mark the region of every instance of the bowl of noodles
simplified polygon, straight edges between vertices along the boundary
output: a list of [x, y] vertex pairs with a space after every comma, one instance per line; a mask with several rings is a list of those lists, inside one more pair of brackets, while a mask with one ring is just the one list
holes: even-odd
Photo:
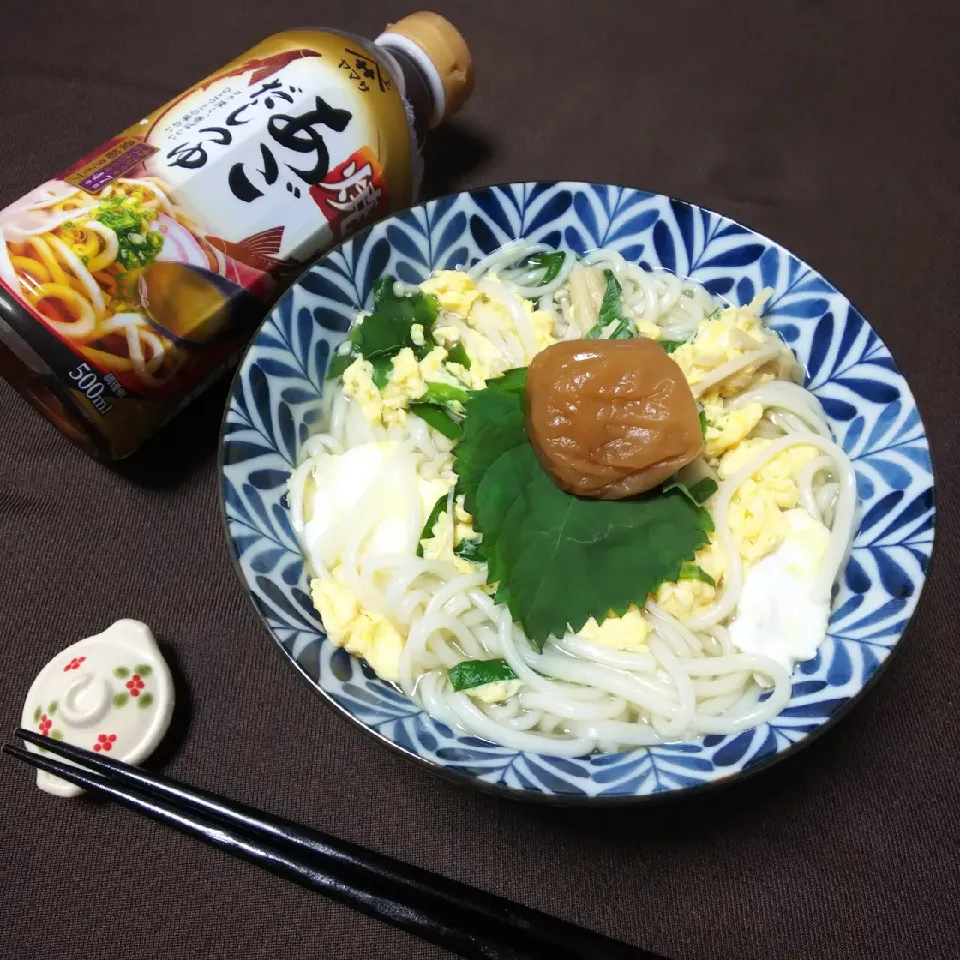
[[716, 213], [666, 197], [611, 185], [535, 182], [482, 188], [422, 204], [362, 231], [318, 262], [283, 299], [264, 323], [236, 374], [224, 419], [221, 454], [223, 512], [230, 551], [243, 584], [266, 629], [304, 679], [333, 707], [388, 746], [434, 771], [515, 797], [571, 803], [620, 803], [709, 787], [762, 769], [838, 719], [874, 680], [900, 640], [923, 585], [934, 537], [933, 477], [926, 435], [909, 388], [882, 342], [859, 312], [822, 276], [777, 244]]

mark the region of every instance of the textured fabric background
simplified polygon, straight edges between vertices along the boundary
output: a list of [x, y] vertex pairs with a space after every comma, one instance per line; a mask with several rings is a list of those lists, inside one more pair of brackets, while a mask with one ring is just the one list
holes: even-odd
[[[572, 178], [610, 181], [667, 193], [715, 208], [776, 239], [824, 272], [862, 309], [891, 349], [915, 391], [933, 445], [939, 481], [939, 532], [934, 570], [902, 648], [864, 704], [818, 743], [751, 782], [690, 801], [612, 812], [554, 810], [485, 797], [414, 769], [335, 717], [283, 662], [247, 605], [227, 557], [217, 509], [215, 456], [224, 389], [214, 390], [135, 461], [114, 472], [85, 459], [0, 383], [0, 718], [12, 732], [33, 674], [60, 648], [127, 615], [151, 624], [178, 673], [182, 705], [164, 762], [171, 774], [682, 960], [944, 958], [960, 957], [958, 602], [957, 396], [960, 221], [959, 10], [951, 4], [870, 2], [565, 2], [433, 0], [467, 36], [479, 65], [476, 95], [460, 119], [433, 136], [428, 194], [517, 178]], [[28, 960], [104, 958], [441, 958], [440, 951], [110, 806], [41, 795], [25, 770], [5, 758], [0, 765], [0, 955]], [[0, 205], [8, 202], [261, 38], [284, 27], [329, 24], [369, 36], [413, 7], [409, 0], [335, 2], [174, 0], [153, 4], [5, 3], [0, 39]]]

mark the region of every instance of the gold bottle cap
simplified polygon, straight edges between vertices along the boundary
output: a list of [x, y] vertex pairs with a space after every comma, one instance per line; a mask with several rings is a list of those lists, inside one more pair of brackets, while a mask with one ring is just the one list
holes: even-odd
[[470, 50], [461, 34], [447, 19], [433, 12], [422, 11], [406, 16], [396, 23], [387, 25], [384, 34], [403, 37], [417, 46], [432, 63], [437, 73], [444, 97], [443, 107], [433, 125], [452, 116], [459, 111], [471, 94], [474, 86], [474, 68]]

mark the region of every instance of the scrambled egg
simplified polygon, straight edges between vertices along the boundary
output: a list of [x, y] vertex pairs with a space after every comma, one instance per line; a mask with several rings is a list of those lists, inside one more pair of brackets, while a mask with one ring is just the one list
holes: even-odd
[[491, 704], [503, 702], [516, 694], [523, 687], [523, 680], [505, 680], [484, 684], [464, 691], [468, 695], [484, 703]]
[[[469, 342], [465, 342], [458, 328], [445, 322], [442, 314], [438, 317], [433, 331], [436, 341], [447, 349], [461, 342], [472, 362], [469, 368], [459, 364], [448, 364], [450, 371], [464, 384], [472, 389], [482, 389], [486, 380], [493, 376], [493, 366], [502, 360], [502, 353], [485, 337], [469, 335]], [[460, 270], [439, 271], [420, 285], [421, 290], [436, 297], [444, 311], [455, 314], [462, 320], [466, 320], [477, 302], [483, 299], [474, 280], [466, 273]]]
[[457, 556], [453, 551], [454, 547], [463, 540], [480, 540], [480, 534], [475, 531], [472, 517], [465, 509], [462, 495], [454, 500], [454, 527], [453, 536], [450, 535], [450, 519], [447, 510], [441, 513], [431, 531], [432, 537], [421, 540], [424, 557], [429, 559], [444, 560], [451, 563], [463, 574], [468, 574], [476, 570], [476, 564]]
[[411, 348], [403, 348], [392, 360], [389, 381], [381, 392], [383, 410], [381, 417], [387, 414], [405, 417], [405, 408], [411, 402], [423, 396], [427, 389], [422, 368]]
[[[780, 547], [788, 539], [792, 540], [809, 530], [797, 518], [798, 513], [807, 514], [799, 505], [798, 475], [803, 466], [819, 454], [815, 447], [798, 444], [776, 456], [742, 484], [730, 500], [728, 522], [742, 561], [747, 570]], [[681, 620], [689, 619], [711, 606], [724, 577], [724, 558], [716, 544], [712, 542], [695, 555], [694, 562], [713, 578], [717, 587], [698, 580], [685, 580], [661, 584], [655, 595], [656, 602], [669, 614]], [[772, 441], [764, 439], [744, 439], [734, 442], [731, 449], [719, 458], [718, 474], [722, 481], [729, 478]]]
[[[798, 445], [783, 452], [741, 485], [732, 498], [729, 509], [729, 524], [743, 563], [748, 568], [777, 548], [792, 530], [788, 513], [799, 505], [798, 471], [818, 453], [814, 447]], [[748, 438], [765, 414], [762, 403], [749, 403], [731, 410], [725, 398], [774, 379], [774, 373], [797, 373], [797, 366], [785, 346], [778, 356], [758, 366], [751, 366], [705, 391], [700, 397], [706, 422], [703, 457], [716, 468], [721, 481], [729, 478], [771, 441]], [[672, 354], [690, 385], [694, 387], [719, 367], [765, 345], [780, 345], [779, 339], [765, 328], [758, 314], [770, 292], [764, 290], [747, 307], [727, 307], [711, 320], [701, 323], [693, 337]], [[716, 581], [718, 588], [694, 579], [662, 584], [655, 595], [656, 602], [670, 614], [684, 621], [712, 605], [724, 577], [724, 559], [713, 541], [696, 555], [694, 562]]]
[[411, 348], [404, 348], [392, 359], [389, 380], [382, 390], [378, 389], [373, 379], [373, 367], [371, 363], [359, 357], [343, 373], [343, 390], [345, 395], [356, 400], [367, 421], [387, 427], [405, 424], [409, 404], [421, 398], [427, 392], [427, 381], [456, 383], [455, 379], [443, 368], [447, 353], [441, 346], [437, 346], [419, 361]]
[[[680, 620], [688, 619], [710, 606], [716, 598], [718, 588], [699, 580], [681, 580], [672, 583], [668, 582], [660, 585], [655, 595], [655, 601], [664, 611]], [[712, 541], [708, 546], [696, 553], [693, 562], [714, 579], [718, 586], [722, 583], [724, 571], [723, 555]]]
[[386, 618], [361, 608], [357, 599], [342, 581], [341, 568], [337, 567], [331, 573], [331, 577], [311, 581], [311, 596], [331, 641], [352, 654], [362, 657], [381, 678], [395, 682], [399, 681], [399, 665], [405, 639]]
[[719, 397], [705, 398], [703, 400], [703, 408], [706, 421], [706, 429], [704, 439], [704, 458], [714, 463], [725, 453], [735, 447], [749, 435], [763, 417], [764, 409], [761, 403], [750, 403], [733, 410], [727, 409]]
[[645, 651], [647, 638], [651, 630], [651, 626], [636, 606], [631, 605], [622, 617], [618, 617], [611, 611], [607, 618], [599, 625], [594, 618], [590, 618], [579, 632], [580, 636], [598, 645], [620, 650], [632, 652]]
[[[419, 285], [421, 290], [436, 297], [444, 310], [457, 315], [467, 329], [462, 331], [439, 317], [434, 330], [435, 339], [445, 347], [461, 341], [471, 360], [469, 370], [457, 364], [448, 364], [449, 369], [465, 384], [474, 389], [482, 388], [485, 381], [504, 372], [509, 366], [502, 349], [487, 334], [514, 339], [523, 346], [509, 307], [499, 299], [481, 292], [472, 277], [460, 271], [441, 271]], [[523, 349], [523, 363], [529, 362], [535, 353], [555, 342], [553, 317], [548, 312], [536, 310], [528, 300], [517, 298], [533, 329], [536, 348], [533, 352]]]
[[[743, 356], [748, 352], [770, 345], [782, 345], [776, 334], [767, 330], [758, 314], [772, 291], [764, 290], [747, 307], [729, 307], [721, 311], [716, 318], [700, 324], [692, 338], [673, 352], [672, 357], [679, 365], [690, 385], [695, 387], [723, 364]], [[788, 352], [785, 346], [779, 358], [769, 359], [757, 367], [749, 366], [721, 382], [716, 389], [719, 395], [725, 397], [733, 396], [747, 388], [772, 380], [775, 375], [770, 371], [786, 358]]]
[[434, 296], [439, 302], [442, 309], [464, 316], [468, 315], [473, 305], [481, 296], [473, 279], [465, 272], [454, 270], [438, 272], [420, 284], [420, 290]]
[[663, 333], [662, 328], [654, 322], [639, 320], [634, 322], [639, 337], [657, 340], [661, 340]]
[[[750, 565], [773, 551], [788, 533], [789, 525], [784, 513], [799, 505], [798, 473], [803, 466], [819, 454], [815, 447], [799, 444], [789, 448], [771, 460], [741, 485], [731, 500], [729, 508], [729, 524], [744, 563]], [[763, 439], [752, 439], [744, 441], [721, 458], [718, 469], [722, 481], [732, 476], [771, 441]]]
[[383, 409], [382, 400], [380, 393], [373, 380], [373, 368], [370, 362], [358, 357], [344, 372], [342, 380], [344, 395], [355, 400], [359, 406], [365, 418], [370, 422], [377, 423], [383, 422], [381, 418]]

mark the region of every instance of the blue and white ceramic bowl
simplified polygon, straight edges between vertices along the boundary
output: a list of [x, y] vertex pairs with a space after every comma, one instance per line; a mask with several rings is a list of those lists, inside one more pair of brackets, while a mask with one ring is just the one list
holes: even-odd
[[[570, 802], [626, 801], [700, 788], [756, 771], [792, 750], [844, 713], [876, 677], [901, 637], [917, 602], [931, 553], [934, 529], [933, 477], [927, 439], [912, 394], [886, 347], [857, 310], [828, 281], [779, 245], [720, 215], [667, 197], [612, 185], [534, 182], [488, 187], [431, 201], [375, 224], [339, 247], [303, 276], [262, 325], [235, 378], [224, 419], [222, 442], [222, 502], [230, 550], [245, 588], [267, 630], [302, 676], [334, 707], [388, 746], [440, 773], [470, 779], [479, 787], [519, 797]], [[807, 385], [820, 398], [837, 439], [855, 465], [860, 503], [859, 531], [837, 595], [828, 635], [816, 658], [797, 667], [790, 704], [774, 721], [742, 734], [570, 760], [522, 753], [452, 732], [327, 639], [309, 597], [308, 574], [285, 507], [285, 483], [305, 440], [316, 429], [327, 361], [360, 310], [371, 307], [373, 282], [386, 272], [414, 284], [434, 271], [466, 265], [519, 236], [580, 252], [596, 247], [614, 247], [631, 261], [693, 277], [715, 294], [745, 304], [764, 286], [775, 289], [765, 313], [808, 369]]]

